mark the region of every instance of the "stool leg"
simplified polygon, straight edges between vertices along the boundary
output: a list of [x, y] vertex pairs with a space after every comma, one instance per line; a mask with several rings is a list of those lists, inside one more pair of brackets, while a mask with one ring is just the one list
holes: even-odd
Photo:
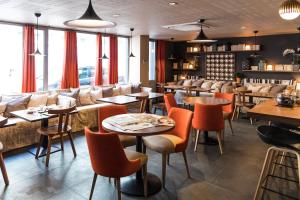
[[51, 149], [52, 137], [48, 136], [48, 145], [47, 149], [46, 162], [46, 167], [48, 167], [49, 163], [50, 156], [51, 152]]
[[5, 185], [9, 185], [9, 181], [5, 165], [2, 153], [0, 153], [0, 165], [2, 173], [4, 179]]

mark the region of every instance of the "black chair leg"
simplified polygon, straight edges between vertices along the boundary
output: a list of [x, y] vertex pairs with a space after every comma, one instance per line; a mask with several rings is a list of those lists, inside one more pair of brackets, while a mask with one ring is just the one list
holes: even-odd
[[97, 178], [97, 174], [95, 172], [93, 179], [92, 186], [89, 199], [90, 200], [92, 199], [92, 194], [93, 196], [94, 189], [96, 182]]

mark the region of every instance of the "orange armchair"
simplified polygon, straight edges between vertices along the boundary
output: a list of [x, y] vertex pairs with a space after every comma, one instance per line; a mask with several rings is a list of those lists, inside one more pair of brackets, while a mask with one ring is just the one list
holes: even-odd
[[193, 116], [192, 124], [193, 128], [197, 130], [197, 132], [194, 150], [195, 151], [197, 150], [197, 146], [199, 138], [200, 131], [214, 131], [217, 133], [217, 137], [221, 154], [223, 154], [223, 147], [222, 141], [224, 126], [224, 121], [222, 111], [222, 106], [220, 105], [205, 105], [197, 103], [196, 102], [194, 109], [194, 118]]
[[105, 134], [93, 132], [86, 128], [85, 129], [85, 133], [92, 167], [94, 171], [94, 176], [90, 196], [89, 200], [93, 198], [92, 197], [98, 174], [99, 175], [107, 177], [112, 177], [116, 179], [116, 184], [118, 192], [118, 199], [122, 198], [121, 197], [120, 190], [120, 178], [123, 177], [128, 176], [136, 172], [142, 168], [144, 177], [144, 193], [146, 197], [147, 195], [147, 155], [142, 154], [134, 151], [128, 150], [124, 150], [120, 141], [116, 133], [109, 133]]
[[[127, 112], [127, 110], [126, 106], [122, 105], [107, 105], [109, 106], [100, 107], [98, 111], [98, 122], [99, 130], [101, 133], [105, 133], [107, 132], [102, 126], [102, 121], [107, 118], [113, 116], [121, 114], [126, 114]], [[136, 137], [132, 136], [129, 136], [119, 135], [119, 138], [124, 148], [135, 145], [136, 143]]]
[[168, 94], [164, 94], [164, 99], [167, 111], [167, 113], [169, 113], [172, 107], [178, 107], [178, 106], [173, 93], [166, 93]]
[[191, 111], [185, 109], [179, 108], [171, 108], [168, 115], [171, 118], [175, 121], [175, 128], [163, 134], [152, 136], [143, 137], [143, 140], [145, 147], [162, 154], [162, 175], [163, 187], [165, 187], [166, 166], [167, 158], [168, 154], [182, 152], [188, 176], [190, 177], [189, 169], [185, 152], [188, 144], [190, 132], [191, 123], [193, 114]]
[[231, 104], [224, 106], [222, 106], [223, 114], [223, 118], [229, 122], [229, 124], [231, 131], [232, 135], [234, 135], [232, 124], [232, 117], [234, 112], [235, 102], [235, 97], [234, 93], [216, 93], [213, 95], [217, 98], [221, 98], [229, 100], [231, 103]]

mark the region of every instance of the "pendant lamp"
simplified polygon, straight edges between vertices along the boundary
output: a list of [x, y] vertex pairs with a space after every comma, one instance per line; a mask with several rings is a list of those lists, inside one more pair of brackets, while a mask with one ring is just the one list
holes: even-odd
[[[103, 47], [104, 51], [104, 53], [102, 57], [100, 59], [106, 60], [104, 59], [110, 59], [106, 56], [105, 51], [105, 39], [104, 37], [103, 45], [104, 49]], [[106, 35], [106, 28], [105, 30], [105, 34], [103, 35]]]
[[[170, 56], [168, 59], [169, 60], [175, 60], [176, 59], [173, 54], [172, 52]], [[174, 38], [170, 38], [171, 42], [175, 41], [174, 40]]]
[[131, 52], [129, 56], [130, 58], [135, 57], [133, 53], [132, 52], [132, 34], [134, 30], [134, 28], [130, 28], [131, 33], [130, 42], [130, 52]]
[[300, 3], [296, 0], [285, 0], [281, 5], [279, 9], [279, 15], [285, 20], [292, 20], [297, 18], [300, 14]]
[[36, 41], [36, 45], [37, 47], [34, 53], [28, 54], [31, 56], [42, 56], [42, 54], [39, 49], [38, 44], [39, 46], [39, 36], [38, 32], [39, 28], [39, 20], [38, 22], [40, 15], [41, 17], [41, 13], [37, 13], [33, 14], [35, 15], [37, 24], [36, 27], [37, 32], [36, 37], [37, 35], [36, 39], [37, 37]]
[[[258, 31], [256, 30], [252, 33], [254, 33], [254, 43], [256, 49], [257, 41], [257, 35]], [[250, 57], [255, 58], [260, 57], [260, 55], [256, 52], [254, 52], [254, 53], [250, 55]]]
[[200, 27], [201, 28], [199, 33], [197, 37], [193, 40], [189, 41], [191, 43], [212, 43], [217, 41], [218, 40], [209, 39], [205, 34], [203, 30], [202, 24]]

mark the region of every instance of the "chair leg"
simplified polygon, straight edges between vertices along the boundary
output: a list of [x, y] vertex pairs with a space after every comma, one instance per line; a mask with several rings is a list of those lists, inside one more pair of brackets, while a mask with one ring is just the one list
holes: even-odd
[[148, 187], [147, 183], [148, 185], [147, 172], [147, 165], [146, 163], [143, 167], [143, 176], [144, 190], [144, 196], [147, 200], [148, 192]]
[[146, 154], [147, 148], [145, 144], [143, 142], [143, 150], [142, 148], [143, 154]]
[[231, 131], [231, 134], [234, 135], [232, 124], [230, 117], [228, 120]]
[[154, 107], [154, 114], [156, 114], [156, 107]]
[[162, 156], [162, 185], [165, 190], [165, 185], [166, 171], [166, 161], [167, 157], [166, 159], [167, 154], [165, 153], [163, 153]]
[[195, 144], [194, 149], [195, 153], [197, 150], [197, 146], [199, 138], [200, 130], [197, 130]]
[[92, 186], [89, 198], [89, 200], [91, 200], [93, 195], [94, 189], [96, 182], [97, 178], [97, 174], [95, 173], [94, 172], [93, 183], [92, 181]]
[[182, 152], [184, 160], [187, 173], [189, 179], [190, 178], [191, 178], [189, 169], [187, 159], [186, 152], [184, 151]]
[[63, 138], [63, 134], [61, 132], [60, 136], [60, 140], [61, 146], [62, 151], [64, 151], [64, 147]]
[[35, 159], [38, 159], [40, 151], [40, 147], [41, 147], [44, 135], [40, 135], [40, 139], [38, 144], [36, 152]]
[[239, 119], [240, 109], [239, 105], [237, 108], [237, 121]]
[[250, 119], [250, 124], [253, 125], [253, 120], [251, 116]]
[[51, 148], [52, 138], [51, 136], [48, 136], [48, 144], [47, 148], [46, 163], [46, 167], [48, 167], [49, 163], [50, 156], [51, 152]]
[[231, 120], [234, 120], [235, 114], [236, 116], [237, 106], [235, 106], [233, 112], [233, 114]]
[[170, 166], [170, 154], [167, 154], [167, 165]]
[[2, 153], [0, 153], [0, 165], [3, 177], [5, 184], [5, 185], [9, 185], [9, 181], [5, 165]]
[[68, 134], [72, 148], [74, 156], [75, 158], [77, 156], [76, 151], [73, 140], [72, 133], [70, 132], [68, 132]]
[[120, 178], [116, 178], [116, 182], [117, 192], [118, 200], [121, 200], [121, 196], [120, 185]]
[[223, 149], [222, 145], [223, 147], [222, 138], [222, 134], [220, 130], [218, 133], [217, 131], [217, 138], [218, 142], [221, 155], [223, 154]]

